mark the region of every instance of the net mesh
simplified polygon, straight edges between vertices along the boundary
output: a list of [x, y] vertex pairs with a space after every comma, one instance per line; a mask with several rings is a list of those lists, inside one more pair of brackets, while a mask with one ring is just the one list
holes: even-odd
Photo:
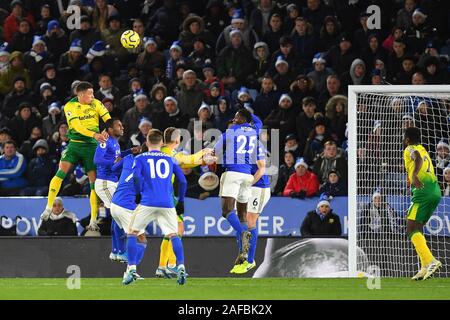
[[[428, 244], [434, 256], [443, 263], [443, 267], [436, 273], [436, 277], [448, 277], [450, 271], [447, 266], [450, 262], [450, 227], [449, 214], [450, 198], [448, 194], [450, 183], [450, 171], [445, 170], [450, 160], [448, 149], [450, 105], [450, 94], [419, 94], [357, 93], [357, 245], [361, 250], [357, 255], [357, 270], [366, 271], [369, 265], [378, 267], [383, 277], [409, 277], [415, 274], [420, 267], [418, 258], [413, 246], [407, 237], [405, 216], [410, 203], [410, 190], [407, 184], [407, 176], [403, 162], [403, 131], [410, 126], [421, 128], [422, 144], [428, 151], [432, 160], [442, 191], [444, 195], [439, 206], [425, 227], [424, 232]], [[443, 176], [446, 172], [447, 180]]]

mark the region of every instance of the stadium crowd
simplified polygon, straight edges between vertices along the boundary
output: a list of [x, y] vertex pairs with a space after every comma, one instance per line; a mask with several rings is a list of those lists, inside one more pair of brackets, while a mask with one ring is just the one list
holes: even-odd
[[[65, 0], [0, 0], [0, 38], [4, 44], [0, 47], [0, 195], [45, 195], [62, 153], [68, 141], [63, 106], [73, 95], [78, 81], [89, 81], [94, 85], [96, 98], [102, 101], [112, 116], [121, 118], [125, 131], [120, 146], [127, 148], [143, 144], [148, 131], [152, 128], [163, 130], [170, 126], [188, 129], [194, 138], [184, 146], [188, 152], [195, 139], [201, 139], [205, 130], [214, 127], [224, 131], [238, 109], [244, 107], [262, 119], [265, 129], [279, 129], [280, 149], [280, 165], [270, 168], [273, 195], [303, 199], [324, 193], [330, 196], [347, 195], [347, 89], [348, 85], [413, 84], [444, 84], [449, 82], [450, 31], [449, 2], [435, 0], [374, 1], [300, 0], [296, 1], [246, 0], [227, 1], [213, 0], [180, 1], [170, 0]], [[66, 183], [60, 195], [88, 194], [88, 182], [81, 168], [77, 167]], [[436, 148], [441, 175], [448, 177], [442, 188], [448, 195], [450, 180], [449, 169], [450, 155], [448, 141], [443, 140]], [[189, 183], [188, 196], [202, 199], [218, 193], [204, 191], [198, 185], [198, 177], [209, 169], [185, 170]], [[120, 36], [126, 29], [134, 29], [142, 39], [135, 50], [121, 47]], [[381, 29], [371, 29], [366, 8], [373, 3], [381, 8]], [[69, 30], [70, 14], [62, 9], [70, 5], [80, 6], [80, 29]], [[203, 121], [200, 129], [194, 127], [193, 120]], [[264, 139], [271, 141], [270, 133]]]

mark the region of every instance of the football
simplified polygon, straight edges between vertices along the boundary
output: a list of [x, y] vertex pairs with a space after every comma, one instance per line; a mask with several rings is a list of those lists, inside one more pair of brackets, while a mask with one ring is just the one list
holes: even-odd
[[132, 30], [127, 30], [121, 34], [121, 43], [124, 48], [131, 49], [136, 48], [140, 43], [140, 38], [139, 34]]

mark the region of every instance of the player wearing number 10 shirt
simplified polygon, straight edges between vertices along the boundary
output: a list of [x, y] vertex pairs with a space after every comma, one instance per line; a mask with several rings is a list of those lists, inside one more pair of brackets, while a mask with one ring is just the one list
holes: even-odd
[[163, 144], [163, 136], [162, 132], [156, 129], [152, 129], [148, 134], [147, 139], [148, 152], [141, 154], [134, 159], [133, 170], [133, 177], [139, 187], [141, 196], [140, 205], [135, 209], [129, 225], [127, 249], [128, 249], [128, 266], [123, 279], [123, 284], [128, 285], [137, 279], [136, 270], [138, 259], [137, 236], [150, 222], [155, 221], [162, 231], [163, 235], [171, 239], [174, 252], [177, 260], [178, 284], [183, 285], [186, 280], [186, 274], [184, 264], [184, 255], [182, 243], [178, 235], [178, 222], [177, 213], [174, 206], [172, 179], [173, 173], [179, 182], [179, 187], [177, 209], [184, 208], [184, 201], [187, 185], [186, 179], [180, 167], [175, 163], [175, 159], [168, 155], [161, 152], [161, 148]]
[[[220, 187], [219, 196], [221, 197], [222, 215], [230, 224], [237, 233], [239, 253], [234, 265], [241, 263], [247, 259], [251, 235], [246, 224], [247, 204], [251, 195], [251, 186], [257, 182], [258, 178], [252, 174], [253, 165], [257, 163], [259, 159], [258, 150], [258, 138], [257, 131], [252, 124], [252, 115], [247, 109], [241, 109], [236, 113], [231, 126], [220, 138], [214, 147], [215, 155], [222, 160], [222, 164], [225, 170], [220, 179]], [[233, 212], [236, 203], [237, 215]]]

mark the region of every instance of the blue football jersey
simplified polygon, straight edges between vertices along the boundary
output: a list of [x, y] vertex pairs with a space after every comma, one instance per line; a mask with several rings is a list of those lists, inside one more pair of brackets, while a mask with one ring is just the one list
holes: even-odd
[[256, 160], [258, 160], [257, 150], [258, 140], [257, 132], [254, 127], [247, 123], [234, 125], [223, 133], [221, 137], [214, 147], [215, 153], [218, 157], [221, 157], [223, 166], [226, 171], [232, 171], [247, 174], [251, 174], [251, 170], [252, 164], [256, 164]]
[[187, 183], [184, 175], [180, 167], [174, 163], [174, 159], [172, 157], [157, 150], [153, 150], [142, 154], [135, 158], [133, 173], [135, 178], [139, 180], [141, 188], [141, 204], [147, 206], [153, 207], [170, 208], [174, 208], [172, 177], [172, 173], [179, 180], [179, 191], [178, 195], [179, 201], [184, 201]]
[[94, 157], [94, 162], [97, 167], [97, 178], [100, 179], [116, 182], [118, 181], [119, 172], [112, 170], [113, 165], [118, 157], [124, 157], [132, 152], [128, 150], [121, 152], [119, 143], [116, 139], [110, 136], [105, 143], [101, 143], [97, 146], [96, 151]]
[[111, 202], [119, 206], [131, 210], [135, 210], [136, 206], [135, 200], [136, 194], [139, 190], [139, 186], [136, 182], [133, 175], [133, 167], [134, 159], [133, 155], [128, 155], [119, 163], [114, 166], [117, 167], [122, 167], [122, 170], [117, 187]]

